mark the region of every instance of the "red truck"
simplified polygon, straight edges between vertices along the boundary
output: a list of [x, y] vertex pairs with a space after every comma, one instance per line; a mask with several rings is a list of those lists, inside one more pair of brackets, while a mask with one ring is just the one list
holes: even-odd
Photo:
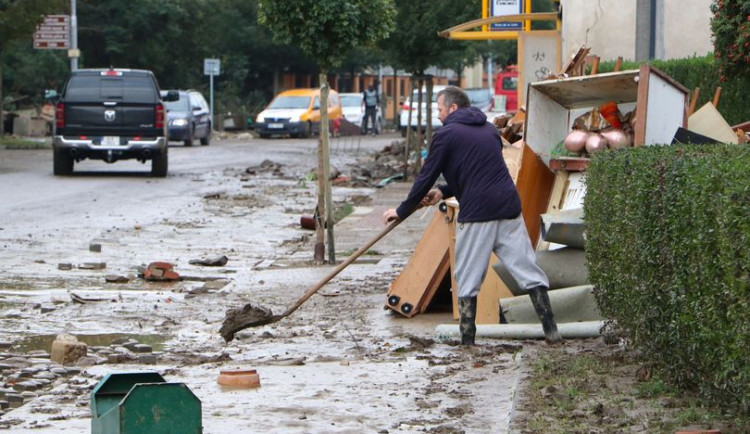
[[[505, 112], [510, 113], [515, 113], [518, 109], [518, 72], [515, 66], [510, 66], [506, 69], [497, 73], [494, 84], [495, 88], [494, 90], [495, 96], [505, 96]], [[496, 98], [495, 111], [503, 111], [501, 106], [499, 106]]]

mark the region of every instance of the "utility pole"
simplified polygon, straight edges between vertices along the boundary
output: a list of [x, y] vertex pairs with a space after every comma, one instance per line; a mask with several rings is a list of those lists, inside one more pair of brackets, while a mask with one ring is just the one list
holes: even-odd
[[645, 61], [653, 58], [653, 50], [654, 28], [655, 19], [654, 0], [636, 0], [636, 14], [635, 37], [635, 61]]
[[78, 58], [80, 53], [78, 49], [77, 26], [77, 17], [76, 0], [71, 0], [70, 35], [70, 39], [71, 43], [69, 51], [70, 63], [71, 71], [76, 71], [78, 68]]

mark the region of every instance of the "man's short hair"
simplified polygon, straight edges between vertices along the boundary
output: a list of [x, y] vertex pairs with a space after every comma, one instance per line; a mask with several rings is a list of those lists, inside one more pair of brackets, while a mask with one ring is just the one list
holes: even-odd
[[443, 103], [445, 107], [450, 107], [451, 104], [456, 104], [458, 108], [465, 108], [470, 106], [470, 100], [466, 93], [459, 87], [450, 85], [438, 92], [436, 99], [443, 95]]

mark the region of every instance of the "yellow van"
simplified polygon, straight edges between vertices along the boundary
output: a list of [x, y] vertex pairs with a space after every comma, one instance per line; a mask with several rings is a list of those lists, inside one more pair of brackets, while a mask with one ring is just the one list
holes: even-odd
[[[308, 137], [314, 134], [319, 134], [321, 117], [320, 106], [320, 88], [308, 88], [306, 89], [296, 89], [284, 91], [277, 95], [265, 109], [259, 113], [256, 119], [255, 128], [261, 138], [266, 138], [272, 135], [284, 135], [288, 134], [293, 137]], [[342, 116], [341, 106], [337, 92], [331, 89], [328, 98], [328, 115], [330, 124]]]

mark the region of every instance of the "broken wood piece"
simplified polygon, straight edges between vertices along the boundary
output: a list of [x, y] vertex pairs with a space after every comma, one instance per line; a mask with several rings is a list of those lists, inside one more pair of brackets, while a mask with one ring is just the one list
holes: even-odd
[[97, 270], [106, 268], [106, 263], [102, 262], [97, 263], [91, 262], [88, 262], [81, 264], [77, 267], [80, 269]]
[[566, 62], [558, 76], [580, 76], [580, 68], [590, 50], [591, 47], [581, 46], [573, 56]]
[[600, 57], [595, 55], [593, 56], [589, 56], [594, 58], [591, 62], [591, 69], [589, 75], [594, 75], [598, 74], [598, 69], [600, 61]]
[[106, 275], [104, 280], [108, 283], [125, 283], [129, 282], [130, 279], [128, 277], [120, 275]]
[[748, 140], [747, 133], [743, 130], [739, 128], [735, 130], [736, 135], [737, 133], [738, 140], [738, 144], [744, 144], [748, 142]]
[[719, 85], [715, 91], [713, 101], [713, 105], [716, 107], [718, 107], [718, 105], [722, 89]]
[[614, 72], [618, 72], [621, 70], [622, 66], [623, 60], [622, 56], [618, 56], [616, 60], [614, 68]]
[[76, 303], [83, 304], [90, 302], [100, 302], [109, 301], [109, 299], [103, 298], [90, 298], [82, 297], [76, 294], [71, 292], [70, 294], [72, 301]]
[[737, 135], [711, 102], [708, 102], [688, 118], [688, 130], [708, 137], [722, 143], [730, 143], [737, 144], [738, 140]]
[[700, 88], [696, 87], [693, 92], [693, 95], [690, 102], [688, 116], [690, 116], [694, 113], [698, 97], [700, 92]]

